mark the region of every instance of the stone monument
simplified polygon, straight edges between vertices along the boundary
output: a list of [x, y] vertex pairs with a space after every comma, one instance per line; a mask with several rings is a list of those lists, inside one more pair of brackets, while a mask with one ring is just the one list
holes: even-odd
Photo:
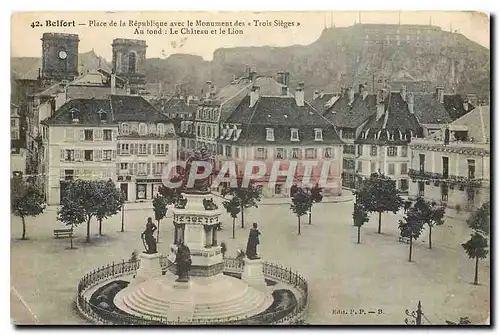
[[148, 218], [145, 229], [141, 236], [145, 250], [144, 252], [139, 255], [140, 263], [137, 273], [135, 277], [134, 283], [139, 283], [148, 280], [148, 279], [157, 277], [161, 275], [161, 268], [159, 260], [160, 255], [157, 251], [157, 242], [154, 236], [154, 233], [157, 229], [156, 225], [153, 223], [152, 218]]

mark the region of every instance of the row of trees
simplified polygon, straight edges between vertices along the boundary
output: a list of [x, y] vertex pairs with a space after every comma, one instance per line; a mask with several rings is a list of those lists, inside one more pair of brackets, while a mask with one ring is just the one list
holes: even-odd
[[298, 220], [298, 235], [302, 234], [301, 233], [301, 217], [306, 214], [309, 214], [309, 224], [312, 225], [312, 209], [314, 204], [322, 201], [323, 197], [322, 190], [317, 183], [314, 187], [310, 188], [303, 188], [293, 185], [290, 191], [290, 194], [292, 198], [292, 203], [290, 207], [293, 213], [297, 216]]
[[21, 218], [22, 226], [22, 240], [27, 240], [26, 231], [26, 217], [35, 217], [42, 213], [45, 209], [45, 203], [44, 196], [40, 189], [35, 185], [24, 180], [20, 177], [16, 177], [11, 180], [11, 213]]
[[[369, 219], [369, 213], [378, 213], [378, 233], [381, 233], [381, 214], [385, 212], [397, 213], [404, 205], [405, 211], [405, 216], [399, 223], [398, 227], [403, 238], [407, 238], [409, 242], [409, 253], [408, 260], [412, 262], [413, 241], [419, 238], [426, 225], [428, 229], [428, 247], [432, 250], [432, 237], [433, 227], [444, 224], [444, 216], [446, 208], [433, 202], [426, 201], [422, 198], [418, 198], [413, 204], [407, 206], [398, 194], [394, 181], [381, 174], [374, 173], [367, 179], [363, 180], [355, 195], [355, 202], [352, 216], [354, 225], [357, 229], [357, 243], [360, 243], [360, 229]], [[478, 260], [485, 258], [488, 252], [488, 240], [490, 228], [490, 202], [482, 205], [476, 212], [472, 213], [467, 222], [473, 232], [470, 239], [462, 245], [468, 256], [476, 261], [474, 283], [477, 284], [478, 270]]]

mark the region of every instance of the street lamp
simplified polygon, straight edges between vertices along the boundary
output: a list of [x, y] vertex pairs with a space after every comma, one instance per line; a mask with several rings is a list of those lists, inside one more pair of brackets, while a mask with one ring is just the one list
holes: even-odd
[[124, 211], [125, 203], [122, 204], [121, 219], [121, 232], [124, 232]]

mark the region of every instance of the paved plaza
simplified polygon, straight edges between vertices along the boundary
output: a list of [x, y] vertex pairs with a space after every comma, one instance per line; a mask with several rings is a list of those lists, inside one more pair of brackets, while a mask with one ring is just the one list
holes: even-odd
[[[245, 212], [246, 227], [242, 230], [237, 220], [236, 239], [231, 238], [231, 218], [225, 213], [221, 216], [224, 226], [218, 237], [218, 242], [225, 242], [228, 248], [227, 256], [235, 257], [237, 249], [245, 249], [249, 228], [252, 222], [258, 222], [262, 235], [258, 252], [266, 260], [279, 263], [298, 271], [309, 281], [310, 302], [306, 322], [313, 324], [404, 324], [406, 308], [413, 310], [420, 299], [425, 317], [422, 324], [444, 324], [446, 320], [456, 321], [461, 317], [467, 317], [474, 323], [484, 323], [488, 317], [490, 300], [489, 276], [489, 258], [480, 262], [479, 286], [472, 285], [475, 261], [468, 259], [460, 244], [468, 239], [470, 230], [463, 220], [447, 218], [444, 225], [433, 229], [433, 250], [428, 250], [426, 230], [414, 246], [413, 263], [408, 262], [408, 245], [398, 242], [399, 231], [396, 225], [403, 213], [383, 215], [382, 234], [377, 234], [377, 216], [373, 215], [361, 231], [361, 244], [356, 244], [356, 229], [352, 224], [353, 202], [321, 203], [314, 206], [312, 225], [308, 225], [306, 215], [302, 219], [301, 235], [297, 235], [297, 219], [286, 204], [263, 206]], [[39, 217], [27, 219], [27, 241], [19, 241], [22, 227], [19, 218], [11, 216], [11, 314], [15, 323], [66, 324], [81, 324], [87, 322], [76, 311], [75, 300], [78, 281], [84, 274], [109, 263], [129, 258], [134, 250], [143, 251], [140, 236], [148, 216], [154, 216], [152, 209], [140, 209], [128, 210], [125, 215], [125, 233], [119, 232], [122, 218], [119, 214], [103, 222], [103, 237], [97, 237], [98, 223], [92, 220], [92, 244], [85, 244], [85, 225], [76, 228], [75, 250], [68, 250], [70, 239], [53, 239], [53, 229], [63, 228], [56, 220], [56, 208], [51, 208]], [[159, 252], [166, 253], [173, 238], [172, 219], [168, 216], [161, 224]], [[339, 310], [351, 311], [363, 309], [367, 314], [338, 314]]]

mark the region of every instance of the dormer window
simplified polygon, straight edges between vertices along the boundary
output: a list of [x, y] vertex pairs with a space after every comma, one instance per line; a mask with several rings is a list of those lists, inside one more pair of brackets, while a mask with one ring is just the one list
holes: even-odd
[[274, 135], [274, 129], [272, 128], [266, 128], [266, 140], [269, 141], [273, 141], [275, 140]]
[[123, 123], [121, 127], [122, 133], [124, 135], [128, 135], [130, 132], [130, 125], [127, 123]]
[[291, 141], [299, 141], [299, 136], [298, 129], [296, 128], [292, 128], [291, 131]]
[[164, 124], [160, 123], [157, 126], [157, 131], [160, 136], [164, 135], [165, 133], [165, 129]]
[[322, 129], [318, 128], [317, 127], [314, 131], [315, 137], [315, 141], [322, 141], [323, 139]]
[[102, 109], [101, 109], [96, 113], [100, 116], [99, 117], [101, 123], [106, 123], [107, 121], [107, 112]]
[[154, 124], [150, 124], [149, 127], [149, 134], [156, 134], [156, 125]]
[[229, 128], [225, 127], [222, 129], [222, 135], [221, 133], [220, 139], [224, 139], [225, 138], [228, 131], [228, 129]]
[[79, 122], [79, 110], [74, 108], [70, 110], [70, 115], [72, 122]]
[[139, 134], [142, 135], [146, 135], [147, 131], [147, 125], [144, 123], [140, 123], [139, 126]]

